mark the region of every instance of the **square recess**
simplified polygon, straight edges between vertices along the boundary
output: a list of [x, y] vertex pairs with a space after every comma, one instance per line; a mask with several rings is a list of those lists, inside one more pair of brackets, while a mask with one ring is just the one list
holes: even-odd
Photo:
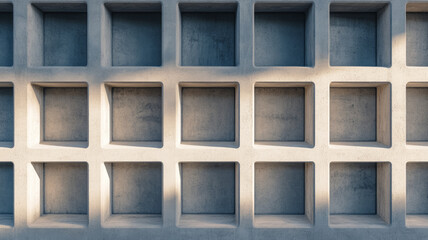
[[428, 83], [408, 83], [406, 90], [406, 136], [407, 144], [416, 145], [428, 145], [428, 111], [427, 107], [428, 101]]
[[181, 140], [182, 144], [206, 145], [217, 146], [225, 146], [236, 147], [238, 143], [237, 138], [238, 125], [237, 108], [237, 85], [233, 84], [180, 84], [181, 104]]
[[28, 42], [30, 51], [29, 54], [29, 64], [32, 66], [87, 66], [87, 8], [86, 3], [32, 3], [30, 7], [28, 24], [30, 29]]
[[29, 219], [30, 227], [39, 228], [82, 228], [88, 226], [88, 164], [84, 163], [64, 163], [51, 162], [47, 163], [33, 163], [29, 165], [28, 183], [29, 199], [28, 197]]
[[14, 145], [14, 91], [12, 83], [0, 83], [0, 147], [13, 147]]
[[390, 83], [332, 83], [330, 90], [330, 143], [338, 145], [350, 145], [367, 146], [386, 147], [390, 146]]
[[104, 220], [103, 227], [110, 228], [152, 228], [161, 227], [163, 223], [162, 220], [162, 163], [156, 163], [152, 162], [146, 163], [105, 163], [105, 170], [102, 175], [105, 180], [102, 187], [103, 197], [102, 211]]
[[428, 66], [428, 54], [426, 50], [428, 47], [428, 41], [426, 40], [428, 37], [428, 30], [426, 27], [428, 23], [428, 3], [408, 3], [406, 7], [406, 62], [407, 66]]
[[188, 228], [233, 228], [237, 226], [238, 212], [238, 205], [239, 201], [237, 196], [239, 167], [236, 163], [230, 162], [206, 162], [202, 163], [198, 162], [181, 163], [179, 167], [181, 183], [181, 195], [180, 199], [181, 203], [181, 212], [179, 222], [179, 227]]
[[[40, 144], [77, 147], [88, 147], [88, 92], [86, 83], [33, 83], [29, 93], [32, 100], [29, 104], [29, 115], [33, 126], [30, 130], [32, 144], [36, 145]], [[34, 127], [40, 122], [39, 128]]]
[[255, 164], [255, 211], [254, 226], [260, 228], [300, 228], [311, 227], [314, 222], [314, 163], [259, 162]]
[[13, 39], [14, 41], [13, 20], [13, 5], [10, 3], [0, 3], [0, 66], [13, 66], [14, 56], [14, 46]]
[[13, 163], [6, 162], [2, 162], [0, 165], [0, 228], [9, 227], [14, 227], [14, 168]]
[[162, 24], [161, 3], [106, 3], [105, 22], [107, 25], [103, 30], [105, 46], [104, 52], [110, 53], [103, 62], [108, 66], [161, 66], [162, 62]]
[[350, 162], [344, 163], [335, 162], [330, 164], [330, 204], [329, 208], [330, 216], [329, 220], [330, 226], [340, 228], [371, 228], [384, 227], [390, 223], [391, 209], [391, 168], [389, 163]]
[[256, 66], [314, 66], [314, 19], [312, 3], [255, 3], [254, 36], [254, 52], [255, 50], [254, 62]]
[[390, 5], [387, 3], [332, 3], [330, 6], [330, 66], [381, 66], [388, 67], [391, 63], [391, 40]]
[[269, 83], [257, 83], [255, 86], [255, 143], [262, 145], [302, 146], [309, 147], [313, 146], [314, 142], [314, 85], [311, 83], [283, 83], [279, 84]]
[[428, 227], [428, 201], [427, 197], [428, 193], [428, 162], [409, 162], [406, 166], [406, 227], [424, 228]]
[[179, 3], [180, 14], [181, 46], [181, 66], [236, 66], [238, 57], [236, 53], [239, 46], [236, 36], [236, 23], [237, 19], [236, 15], [237, 7], [237, 3]]

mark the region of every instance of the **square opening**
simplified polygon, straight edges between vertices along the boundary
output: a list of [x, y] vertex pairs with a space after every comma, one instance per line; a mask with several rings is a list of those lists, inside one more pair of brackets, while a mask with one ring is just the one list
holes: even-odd
[[408, 3], [406, 7], [406, 62], [407, 66], [428, 66], [428, 54], [426, 50], [428, 47], [428, 41], [426, 40], [428, 37], [428, 29], [425, 27], [428, 23], [428, 3]]
[[330, 6], [330, 66], [380, 66], [389, 67], [391, 63], [391, 40], [390, 5], [386, 3], [332, 3]]
[[236, 35], [236, 25], [237, 17], [236, 13], [237, 7], [236, 3], [179, 3], [181, 31], [181, 66], [236, 66], [238, 57], [236, 53], [239, 45]]
[[262, 145], [272, 145], [295, 146], [312, 147], [314, 144], [314, 85], [311, 83], [283, 83], [279, 84], [265, 83], [256, 83], [255, 88], [255, 143]]
[[237, 138], [238, 121], [237, 112], [237, 100], [237, 84], [216, 84], [212, 85], [208, 84], [181, 84], [180, 92], [181, 96], [181, 140], [182, 144], [236, 147], [238, 143]]
[[[32, 126], [30, 130], [32, 145], [36, 145], [40, 144], [77, 147], [88, 147], [88, 91], [86, 83], [35, 83], [31, 85], [30, 94], [31, 101], [29, 101], [30, 109], [29, 117]], [[35, 127], [36, 123], [40, 123], [39, 128]]]
[[6, 66], [4, 67], [13, 66], [14, 56], [14, 43], [13, 18], [13, 5], [10, 3], [0, 3], [0, 66]]
[[424, 228], [428, 227], [428, 200], [426, 196], [428, 195], [428, 163], [424, 162], [409, 162], [406, 166], [406, 227]]
[[314, 163], [259, 162], [255, 164], [255, 211], [254, 226], [260, 228], [299, 228], [312, 227], [314, 220]]
[[105, 180], [106, 185], [102, 187], [103, 195], [103, 227], [110, 228], [153, 228], [162, 226], [162, 163], [153, 163], [155, 162], [143, 163], [109, 163], [105, 164], [105, 170], [102, 175]]
[[105, 85], [106, 93], [104, 98], [106, 102], [104, 109], [110, 114], [104, 120], [104, 125], [107, 129], [102, 132], [108, 132], [111, 134], [103, 134], [104, 144], [141, 146], [154, 147], [162, 147], [163, 129], [163, 115], [162, 84], [158, 83], [109, 83]]
[[107, 66], [162, 66], [162, 24], [161, 3], [106, 3], [105, 20], [106, 25], [103, 33], [104, 51], [110, 53], [104, 60]]
[[0, 228], [9, 227], [14, 227], [14, 168], [13, 163], [7, 162], [2, 162], [0, 165]]
[[355, 162], [339, 163], [335, 162], [330, 164], [330, 202], [329, 209], [330, 215], [329, 222], [331, 227], [346, 228], [367, 228], [384, 227], [390, 223], [391, 210], [391, 168], [389, 163], [381, 163]]
[[314, 66], [314, 43], [315, 39], [314, 28], [314, 16], [312, 3], [255, 3], [254, 30], [254, 52], [255, 50], [254, 62], [256, 66]]
[[34, 3], [30, 5], [29, 12], [28, 23], [29, 29], [33, 30], [29, 32], [28, 44], [31, 51], [29, 53], [29, 62], [31, 66], [87, 66], [87, 8], [86, 3]]
[[9, 147], [9, 148], [14, 146], [14, 91], [12, 83], [1, 83], [0, 86], [0, 147]]
[[406, 90], [406, 132], [407, 144], [418, 145], [428, 145], [428, 110], [426, 107], [428, 103], [428, 83], [408, 83]]
[[181, 193], [180, 201], [181, 211], [178, 227], [191, 228], [233, 228], [237, 226], [238, 212], [238, 199], [237, 194], [239, 173], [237, 164], [232, 162], [220, 162], [216, 163], [212, 162], [206, 163], [192, 162], [180, 163], [180, 169]]
[[48, 163], [34, 163], [29, 165], [28, 183], [29, 199], [28, 197], [29, 211], [29, 223], [31, 227], [40, 228], [80, 228], [88, 226], [88, 163], [62, 163], [50, 162]]
[[390, 134], [391, 130], [390, 123], [390, 83], [332, 83], [330, 90], [330, 143], [338, 145], [350, 145], [365, 146], [390, 147]]

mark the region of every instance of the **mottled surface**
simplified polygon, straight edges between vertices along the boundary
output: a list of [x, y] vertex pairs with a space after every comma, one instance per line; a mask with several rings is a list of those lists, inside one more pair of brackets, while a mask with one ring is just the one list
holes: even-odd
[[181, 163], [181, 195], [182, 207], [181, 212], [184, 214], [235, 214], [235, 163]]
[[181, 12], [181, 64], [184, 66], [235, 66], [235, 28], [236, 14], [228, 12], [220, 13], [222, 12], [213, 13], [203, 12], [205, 13], [191, 12]]
[[7, 12], [0, 12], [0, 66], [12, 66], [13, 64], [14, 57], [13, 56], [14, 53], [13, 48], [14, 44], [13, 43], [13, 13]]
[[114, 87], [112, 90], [112, 141], [162, 141], [162, 89], [153, 87], [149, 88], [120, 88]]
[[330, 89], [330, 141], [334, 142], [347, 141], [377, 141], [377, 117], [376, 88], [372, 87], [366, 88], [367, 87], [359, 88], [336, 88], [334, 87]]
[[294, 87], [280, 88], [257, 87], [255, 90], [255, 141], [305, 141], [305, 89], [300, 87], [298, 88]]
[[428, 214], [428, 163], [407, 163], [406, 174], [406, 214]]
[[88, 141], [88, 103], [87, 88], [75, 87], [64, 88], [60, 87], [50, 87], [44, 89], [44, 141]]
[[112, 214], [161, 214], [162, 210], [162, 165], [159, 163], [114, 163], [112, 166]]
[[428, 139], [428, 87], [420, 88], [415, 88], [411, 87], [406, 89], [406, 135], [407, 141], [427, 141]]
[[407, 12], [406, 15], [406, 62], [408, 66], [428, 66], [428, 42], [425, 40], [428, 39], [428, 13], [424, 12]]
[[14, 212], [14, 168], [12, 163], [0, 163], [0, 214], [13, 214]]
[[7, 141], [9, 142], [14, 141], [14, 102], [13, 87], [0, 87], [0, 141]]
[[162, 63], [162, 36], [161, 13], [145, 12], [132, 13], [128, 12], [112, 12], [112, 62], [113, 66], [160, 66]]
[[44, 163], [44, 214], [88, 214], [88, 165], [85, 163]]
[[198, 87], [182, 87], [182, 141], [235, 141], [235, 88], [209, 87], [202, 88]]

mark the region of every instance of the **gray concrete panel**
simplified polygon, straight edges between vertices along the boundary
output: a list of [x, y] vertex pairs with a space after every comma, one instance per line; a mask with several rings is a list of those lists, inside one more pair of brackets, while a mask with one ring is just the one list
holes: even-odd
[[428, 87], [418, 88], [413, 88], [411, 87], [406, 89], [406, 135], [407, 141], [428, 141]]
[[425, 40], [428, 39], [428, 13], [417, 12], [407, 12], [406, 15], [406, 62], [408, 66], [428, 66], [428, 42]]
[[9, 142], [14, 141], [14, 104], [13, 87], [0, 87], [0, 141], [7, 141]]
[[14, 212], [14, 167], [12, 163], [0, 163], [0, 214], [13, 214]]
[[12, 66], [13, 64], [14, 57], [13, 56], [14, 53], [13, 48], [14, 44], [13, 43], [13, 13], [5, 12], [0, 12], [0, 66]]
[[428, 214], [428, 163], [407, 163], [406, 174], [406, 214]]

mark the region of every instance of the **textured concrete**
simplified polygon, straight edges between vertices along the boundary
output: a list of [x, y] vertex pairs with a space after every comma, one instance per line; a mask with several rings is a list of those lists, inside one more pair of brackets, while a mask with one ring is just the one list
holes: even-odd
[[413, 162], [411, 163], [407, 163], [406, 172], [406, 214], [411, 215], [428, 215], [428, 163], [417, 163]]
[[145, 12], [134, 13], [126, 12], [111, 12], [112, 30], [112, 62], [113, 66], [160, 66], [162, 58], [161, 50], [162, 38], [161, 13]]
[[182, 214], [235, 214], [235, 163], [182, 163], [180, 167], [181, 169], [181, 188]]
[[162, 89], [153, 87], [149, 88], [123, 88], [113, 87], [112, 90], [112, 141], [162, 141]]
[[61, 88], [49, 87], [44, 89], [44, 98], [43, 117], [44, 141], [87, 141], [88, 137], [88, 111], [87, 88]]
[[303, 87], [277, 88], [269, 88], [257, 87], [255, 90], [255, 141], [305, 141], [305, 90]]
[[159, 163], [114, 163], [112, 166], [112, 214], [161, 214], [162, 210], [162, 165]]
[[207, 12], [200, 13], [196, 12], [181, 12], [181, 65], [186, 66], [232, 66], [236, 65], [235, 56], [235, 31], [236, 14], [228, 12], [209, 13]]
[[418, 12], [407, 12], [406, 15], [406, 62], [408, 66], [428, 66], [428, 43], [424, 39], [428, 38], [428, 29], [427, 25], [428, 21], [428, 13]]
[[426, 106], [428, 106], [428, 87], [418, 87], [420, 88], [412, 87], [408, 87], [406, 90], [406, 138], [408, 142], [417, 141], [428, 141], [428, 110]]
[[235, 88], [207, 87], [203, 88], [197, 87], [183, 87], [181, 95], [182, 99], [182, 141], [235, 141]]
[[13, 142], [14, 140], [14, 100], [13, 87], [0, 87], [0, 141], [5, 142]]
[[14, 212], [14, 168], [12, 163], [0, 163], [0, 213], [1, 215], [6, 214], [13, 214]]
[[0, 66], [12, 66], [13, 64], [13, 30], [13, 13], [9, 12], [0, 12]]

